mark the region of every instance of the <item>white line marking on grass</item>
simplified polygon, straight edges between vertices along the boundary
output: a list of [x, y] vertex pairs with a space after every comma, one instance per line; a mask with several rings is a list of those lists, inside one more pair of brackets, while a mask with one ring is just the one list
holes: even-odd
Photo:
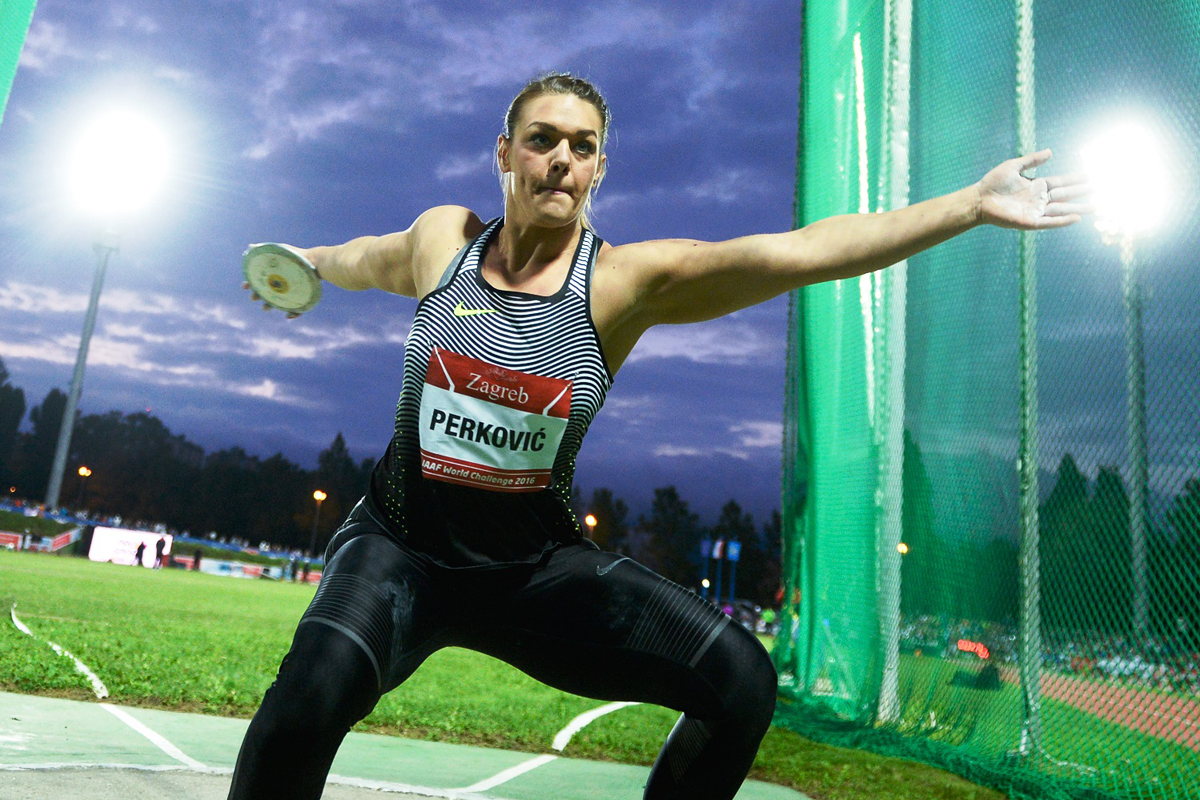
[[639, 705], [635, 702], [614, 702], [597, 708], [580, 715], [575, 718], [555, 736], [551, 747], [560, 752], [566, 747], [572, 737], [584, 727], [599, 717], [632, 705]]
[[[74, 662], [76, 670], [88, 678], [98, 699], [103, 699], [109, 695], [108, 690], [96, 674], [71, 653], [52, 641], [46, 640], [41, 640], [46, 642], [55, 652], [62, 656], [70, 658]], [[20, 621], [15, 613], [15, 602], [10, 611], [12, 620], [17, 629], [37, 640], [40, 640], [32, 631]]]
[[206, 768], [204, 764], [191, 758], [185, 754], [165, 738], [142, 723], [123, 710], [110, 704], [102, 703], [101, 707], [115, 716], [159, 748], [168, 755], [192, 769], [202, 770]]
[[501, 772], [490, 778], [458, 791], [465, 792], [479, 792], [486, 791], [545, 764], [557, 759], [557, 756], [547, 754], [536, 757]]

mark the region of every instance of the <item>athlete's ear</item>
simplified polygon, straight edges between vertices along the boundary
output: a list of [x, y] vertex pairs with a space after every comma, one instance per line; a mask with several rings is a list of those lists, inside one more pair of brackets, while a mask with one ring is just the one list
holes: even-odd
[[509, 153], [510, 145], [509, 141], [502, 134], [498, 136], [496, 148], [497, 163], [502, 173], [506, 173], [511, 171], [509, 165]]
[[597, 170], [593, 180], [592, 189], [594, 191], [598, 189], [606, 173], [607, 162], [607, 158], [605, 154], [601, 154], [599, 160]]

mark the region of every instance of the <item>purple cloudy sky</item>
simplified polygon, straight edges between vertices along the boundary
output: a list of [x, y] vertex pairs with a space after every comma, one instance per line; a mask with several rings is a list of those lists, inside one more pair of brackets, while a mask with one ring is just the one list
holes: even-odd
[[[247, 242], [276, 240], [314, 246], [405, 228], [424, 208], [446, 203], [466, 204], [486, 219], [502, 211], [490, 155], [507, 102], [527, 79], [545, 69], [565, 69], [590, 77], [606, 92], [615, 117], [608, 176], [595, 204], [597, 232], [614, 243], [661, 237], [723, 238], [790, 228], [795, 163], [800, 13], [799, 0], [740, 2], [593, 2], [527, 3], [326, 0], [184, 3], [150, 0], [41, 0], [37, 5], [0, 133], [0, 356], [32, 405], [69, 383], [92, 277], [91, 224], [67, 209], [60, 165], [74, 135], [93, 110], [115, 100], [154, 112], [175, 143], [176, 174], [152, 210], [124, 228], [121, 253], [110, 264], [81, 403], [83, 413], [148, 410], [209, 451], [240, 444], [261, 457], [279, 452], [308, 468], [340, 430], [357, 459], [377, 457], [390, 437], [404, 339], [416, 302], [379, 293], [328, 292], [317, 310], [291, 323], [248, 302], [240, 288], [240, 255]], [[636, 509], [646, 508], [654, 487], [673, 483], [709, 521], [726, 498], [737, 498], [759, 518], [778, 505], [787, 301], [781, 298], [718, 321], [650, 331], [623, 369], [580, 455], [578, 480], [585, 493], [610, 485]]]

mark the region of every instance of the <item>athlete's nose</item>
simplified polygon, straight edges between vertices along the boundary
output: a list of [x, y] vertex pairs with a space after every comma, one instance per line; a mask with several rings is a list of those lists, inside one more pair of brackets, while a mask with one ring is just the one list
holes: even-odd
[[551, 161], [550, 166], [552, 172], [564, 172], [569, 168], [570, 160], [568, 149], [569, 144], [564, 138], [551, 152]]

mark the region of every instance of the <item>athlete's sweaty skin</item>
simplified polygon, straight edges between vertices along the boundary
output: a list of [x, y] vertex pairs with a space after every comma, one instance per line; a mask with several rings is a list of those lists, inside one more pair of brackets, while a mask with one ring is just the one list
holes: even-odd
[[[741, 786], [771, 719], [776, 694], [775, 668], [755, 638], [701, 599], [624, 556], [596, 551], [566, 509], [574, 451], [559, 450], [554, 481], [535, 492], [504, 495], [504, 481], [533, 480], [532, 458], [483, 464], [475, 444], [497, 445], [494, 415], [513, 422], [502, 437], [533, 449], [535, 424], [511, 387], [527, 380], [573, 381], [570, 423], [576, 449], [611, 380], [644, 332], [654, 325], [703, 321], [742, 309], [801, 286], [876, 271], [984, 223], [1033, 231], [1071, 225], [1090, 209], [1077, 200], [1087, 189], [1078, 177], [1027, 178], [1020, 174], [1049, 160], [1049, 150], [1003, 162], [974, 185], [886, 214], [837, 216], [788, 233], [754, 235], [721, 242], [667, 239], [595, 248], [583, 221], [590, 194], [606, 170], [607, 107], [591, 86], [569, 78], [567, 88], [530, 84], [514, 102], [496, 146], [497, 165], [505, 178], [504, 218], [488, 226], [465, 206], [440, 206], [424, 212], [404, 231], [296, 251], [311, 260], [324, 280], [348, 290], [377, 289], [421, 299], [406, 351], [405, 382], [394, 443], [378, 466], [369, 492], [331, 542], [321, 588], [298, 628], [293, 644], [244, 741], [229, 797], [317, 798], [341, 739], [381, 696], [404, 681], [432, 651], [453, 644], [487, 652], [558, 688], [605, 700], [642, 700], [683, 712], [648, 777], [644, 800], [730, 800]], [[499, 356], [523, 345], [522, 362], [552, 354], [566, 374], [529, 373], [502, 358], [488, 363], [522, 374], [470, 397], [458, 389], [472, 378], [416, 370], [449, 343], [456, 340], [468, 362], [500, 340]], [[502, 312], [455, 298], [504, 300], [512, 292], [523, 293]], [[533, 314], [541, 320], [538, 336], [516, 337], [521, 322]], [[424, 420], [429, 434], [419, 441], [407, 420]], [[580, 379], [571, 358], [587, 364], [590, 378]], [[572, 346], [546, 335], [570, 330]], [[494, 538], [467, 542], [479, 529]], [[592, 398], [586, 415], [574, 401]]]

